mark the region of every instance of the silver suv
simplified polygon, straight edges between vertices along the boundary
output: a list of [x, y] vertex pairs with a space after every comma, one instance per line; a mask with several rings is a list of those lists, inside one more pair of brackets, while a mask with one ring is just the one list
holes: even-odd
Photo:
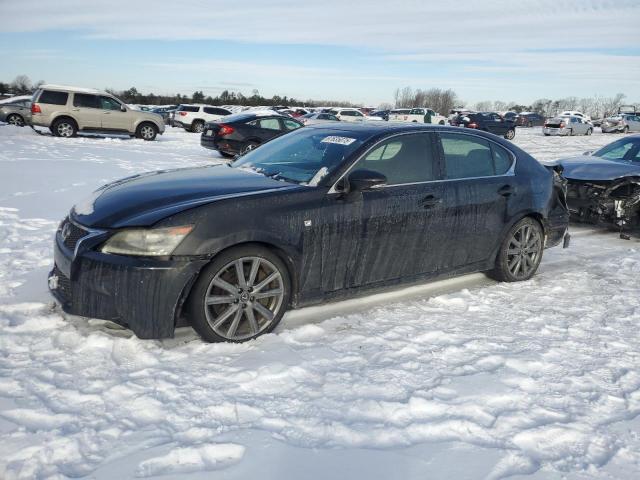
[[0, 122], [4, 122], [21, 127], [31, 122], [31, 97], [21, 96], [0, 101]]
[[97, 90], [80, 88], [49, 85], [43, 85], [34, 93], [31, 109], [31, 123], [35, 126], [48, 127], [54, 135], [61, 137], [73, 137], [79, 132], [128, 134], [146, 140], [154, 140], [158, 134], [162, 134], [165, 128], [163, 119], [160, 115], [131, 109], [114, 96]]

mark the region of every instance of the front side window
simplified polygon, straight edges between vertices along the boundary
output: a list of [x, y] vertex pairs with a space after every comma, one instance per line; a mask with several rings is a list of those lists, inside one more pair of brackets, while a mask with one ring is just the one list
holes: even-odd
[[66, 92], [53, 91], [43, 90], [41, 94], [38, 99], [38, 103], [50, 104], [57, 105], [66, 105], [68, 98], [68, 93]]
[[363, 169], [375, 171], [387, 176], [387, 184], [393, 185], [431, 181], [437, 179], [430, 136], [426, 134], [415, 134], [413, 135], [401, 135], [387, 139], [373, 149], [354, 166], [352, 171]]
[[121, 104], [116, 100], [110, 97], [102, 96], [100, 98], [100, 108], [104, 110], [120, 110], [121, 108]]
[[300, 128], [301, 125], [294, 121], [286, 119], [283, 120], [286, 131], [287, 130], [294, 130], [298, 128]]
[[501, 146], [491, 145], [489, 141], [478, 137], [456, 134], [441, 134], [441, 140], [445, 161], [446, 179], [457, 179], [483, 177], [505, 174], [511, 166], [511, 156]]

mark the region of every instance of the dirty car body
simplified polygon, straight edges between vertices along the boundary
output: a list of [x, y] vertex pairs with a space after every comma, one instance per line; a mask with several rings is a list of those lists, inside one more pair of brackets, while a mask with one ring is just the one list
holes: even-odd
[[[259, 246], [277, 256], [290, 274], [290, 294], [286, 308], [294, 308], [434, 278], [492, 269], [506, 233], [519, 221], [529, 216], [543, 229], [543, 248], [559, 244], [565, 235], [569, 218], [559, 177], [516, 146], [490, 134], [449, 127], [385, 123], [360, 125], [335, 123], [309, 126], [279, 137], [239, 158], [232, 164], [154, 172], [124, 179], [98, 189], [91, 198], [74, 206], [55, 235], [55, 267], [50, 276], [49, 288], [68, 313], [111, 320], [129, 328], [142, 338], [172, 338], [175, 326], [181, 324], [198, 278], [218, 258], [238, 246]], [[149, 245], [166, 233], [188, 231], [182, 240], [155, 256], [141, 252], [114, 253], [113, 244], [121, 235], [145, 235]], [[378, 183], [370, 188], [355, 188], [372, 177]]]
[[579, 221], [614, 225], [621, 229], [640, 229], [640, 135], [632, 135], [620, 139], [592, 153], [588, 152], [582, 156], [558, 160], [557, 164], [561, 167], [563, 176], [568, 182], [567, 201], [573, 218]]

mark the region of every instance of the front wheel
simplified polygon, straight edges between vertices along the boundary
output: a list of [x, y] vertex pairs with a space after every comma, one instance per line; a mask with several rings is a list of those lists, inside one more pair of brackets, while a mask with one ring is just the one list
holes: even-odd
[[158, 129], [155, 125], [148, 123], [144, 123], [137, 127], [135, 136], [142, 139], [146, 141], [151, 141], [155, 139], [158, 133]]
[[7, 123], [16, 126], [23, 127], [25, 124], [23, 117], [17, 114], [11, 114], [6, 119]]
[[590, 136], [592, 134], [592, 130], [593, 129], [589, 128], [586, 133], [585, 135]]
[[55, 121], [52, 126], [52, 130], [55, 136], [62, 137], [66, 138], [73, 137], [77, 134], [77, 129], [76, 125], [74, 121], [67, 118], [63, 118]]
[[245, 154], [251, 151], [259, 146], [259, 143], [254, 141], [249, 141], [245, 146], [242, 151], [242, 152], [240, 153]]
[[505, 139], [512, 140], [515, 136], [515, 129], [510, 129], [505, 133], [504, 137]]
[[287, 268], [279, 257], [264, 247], [248, 245], [231, 249], [223, 253], [204, 269], [197, 280], [188, 302], [188, 310], [193, 328], [199, 333], [204, 340], [211, 342], [243, 342], [257, 337], [273, 330], [282, 318], [289, 304], [290, 294], [290, 280]]
[[511, 282], [528, 280], [535, 274], [541, 261], [544, 247], [544, 236], [541, 224], [531, 217], [525, 217], [514, 225], [509, 231], [502, 243], [498, 252], [495, 269], [488, 274], [498, 281]]

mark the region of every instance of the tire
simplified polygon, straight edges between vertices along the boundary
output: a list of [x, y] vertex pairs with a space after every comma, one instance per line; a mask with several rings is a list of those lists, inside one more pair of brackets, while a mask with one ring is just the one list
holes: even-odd
[[590, 127], [585, 134], [587, 136], [593, 135], [592, 134], [592, 130]]
[[192, 122], [190, 129], [191, 132], [196, 133], [202, 133], [204, 130], [204, 122], [200, 120], [196, 120]]
[[231, 158], [235, 157], [235, 155], [227, 152], [219, 151], [220, 154], [225, 158]]
[[510, 140], [512, 140], [515, 136], [515, 129], [511, 128], [505, 133], [504, 138]]
[[573, 129], [569, 129], [568, 137], [569, 136], [573, 136]]
[[629, 125], [625, 126], [622, 132], [624, 134], [628, 134], [629, 132], [629, 126], [627, 126]]
[[439, 125], [445, 125], [444, 119], [443, 121], [442, 119], [439, 123]]
[[[187, 303], [188, 316], [194, 329], [206, 342], [244, 342], [270, 332], [275, 328], [288, 308], [290, 299], [290, 277], [287, 268], [282, 260], [269, 249], [256, 245], [245, 245], [227, 250], [213, 260], [200, 274], [189, 296]], [[242, 271], [242, 280], [238, 275], [238, 271]]]
[[16, 126], [23, 127], [25, 124], [24, 118], [20, 115], [18, 114], [11, 114], [6, 118], [6, 122], [9, 124]]
[[534, 126], [533, 123], [534, 122], [529, 121], [528, 126], [530, 128], [532, 128]]
[[52, 130], [54, 135], [60, 137], [66, 138], [75, 137], [77, 133], [77, 126], [74, 120], [64, 117], [55, 120], [52, 125]]
[[156, 139], [158, 132], [157, 126], [149, 122], [145, 122], [140, 124], [137, 128], [135, 133], [135, 137], [147, 141], [152, 141]]
[[244, 154], [245, 154], [252, 150], [256, 148], [260, 145], [260, 143], [255, 141], [250, 141], [248, 142], [247, 142], [243, 149], [241, 153]]
[[550, 136], [550, 134], [546, 133], [544, 133], [544, 136]]
[[[509, 231], [502, 242], [498, 251], [495, 269], [489, 272], [489, 276], [499, 281], [508, 282], [524, 281], [529, 279], [536, 273], [542, 258], [544, 247], [544, 235], [542, 227], [538, 221], [530, 217], [525, 217], [516, 223]], [[526, 238], [530, 238], [524, 246], [520, 246]]]

